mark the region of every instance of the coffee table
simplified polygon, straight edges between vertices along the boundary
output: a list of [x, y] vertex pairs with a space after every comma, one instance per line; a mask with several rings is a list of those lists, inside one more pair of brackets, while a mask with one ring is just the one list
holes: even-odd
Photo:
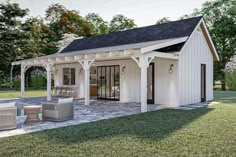
[[34, 105], [30, 105], [28, 106], [24, 106], [24, 111], [26, 115], [26, 119], [24, 123], [25, 124], [30, 124], [39, 123], [40, 121], [39, 117], [39, 113], [41, 109], [41, 106]]

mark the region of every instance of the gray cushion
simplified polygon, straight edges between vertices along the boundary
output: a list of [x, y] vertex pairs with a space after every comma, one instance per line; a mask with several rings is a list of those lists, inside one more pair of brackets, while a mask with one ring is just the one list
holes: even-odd
[[12, 102], [8, 103], [0, 103], [0, 109], [11, 108], [15, 108], [15, 102]]

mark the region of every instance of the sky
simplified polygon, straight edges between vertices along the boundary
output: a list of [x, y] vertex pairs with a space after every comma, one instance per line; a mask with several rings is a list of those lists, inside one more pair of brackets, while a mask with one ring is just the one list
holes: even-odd
[[[29, 8], [30, 10], [29, 16], [40, 16], [45, 17], [45, 11], [48, 7], [48, 6], [52, 4], [59, 3], [63, 5], [68, 9], [73, 9], [79, 11], [82, 16], [92, 12], [97, 13], [106, 21], [110, 21], [114, 15], [118, 14], [122, 14], [130, 18], [134, 19], [136, 24], [140, 27], [141, 26], [145, 26], [155, 24], [157, 20], [163, 17], [168, 17], [172, 20], [176, 20], [183, 15], [192, 13], [193, 9], [197, 8], [201, 8], [201, 5], [207, 0], [10, 0], [13, 2], [19, 3], [22, 8]], [[6, 0], [0, 0], [0, 2], [6, 2]]]

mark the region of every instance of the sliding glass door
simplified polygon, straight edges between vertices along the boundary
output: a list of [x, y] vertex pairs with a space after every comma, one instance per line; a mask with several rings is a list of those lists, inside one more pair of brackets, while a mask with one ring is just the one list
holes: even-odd
[[154, 104], [154, 86], [155, 88], [154, 81], [155, 72], [154, 74], [155, 71], [154, 68], [154, 63], [150, 63], [149, 68], [148, 66], [147, 79], [147, 100], [148, 98], [147, 103], [150, 104]]
[[100, 99], [117, 100], [121, 99], [120, 98], [120, 66], [116, 65], [111, 65], [113, 66], [98, 66], [97, 69], [97, 85], [98, 89], [97, 98]]
[[206, 64], [201, 64], [201, 102], [205, 102], [206, 100]]

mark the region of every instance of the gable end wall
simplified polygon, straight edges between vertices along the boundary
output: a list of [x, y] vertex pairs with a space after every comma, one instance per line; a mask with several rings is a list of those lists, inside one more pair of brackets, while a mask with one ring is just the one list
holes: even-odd
[[195, 31], [193, 35], [189, 40], [187, 44], [181, 52], [181, 53], [179, 61], [179, 105], [183, 105], [197, 103], [201, 102], [201, 64], [206, 64], [206, 100], [208, 101], [213, 100], [213, 57], [206, 40], [202, 32], [198, 31]]

